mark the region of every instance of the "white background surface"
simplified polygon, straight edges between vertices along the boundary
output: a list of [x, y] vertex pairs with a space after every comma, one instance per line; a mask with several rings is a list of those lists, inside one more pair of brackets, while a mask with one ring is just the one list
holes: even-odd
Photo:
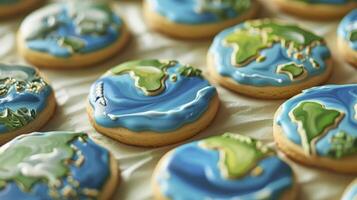
[[[152, 58], [177, 59], [184, 63], [191, 64], [202, 69], [205, 75], [210, 78], [206, 71], [205, 56], [210, 44], [210, 40], [202, 41], [183, 41], [172, 39], [149, 30], [143, 19], [140, 1], [116, 1], [114, 5], [119, 14], [124, 17], [133, 35], [131, 42], [121, 54], [101, 65], [86, 69], [79, 70], [55, 71], [42, 69], [43, 73], [47, 76], [56, 92], [57, 101], [59, 106], [53, 118], [41, 131], [60, 130], [71, 130], [88, 132], [90, 136], [110, 150], [115, 156], [122, 172], [122, 181], [117, 190], [114, 199], [135, 200], [152, 199], [152, 193], [150, 187], [151, 174], [158, 160], [166, 152], [175, 146], [170, 146], [159, 148], [141, 148], [125, 145], [114, 141], [98, 133], [91, 127], [86, 114], [85, 105], [90, 85], [108, 69], [124, 61], [135, 59]], [[218, 90], [221, 100], [221, 106], [216, 118], [210, 127], [192, 139], [204, 138], [210, 135], [220, 134], [228, 131], [256, 137], [274, 146], [272, 134], [273, 113], [283, 101], [258, 100], [236, 94], [218, 86]], [[344, 189], [354, 176], [341, 175], [327, 171], [311, 168], [289, 161], [296, 173], [297, 180], [300, 186], [299, 199], [310, 200], [322, 200], [339, 199]], [[342, 61], [335, 46], [337, 21], [320, 23], [304, 21], [279, 13], [269, 5], [262, 9], [261, 17], [272, 16], [295, 22], [325, 37], [331, 49], [335, 60], [334, 71], [329, 83], [357, 83], [357, 70]], [[0, 23], [0, 62], [22, 64], [26, 63], [16, 52], [16, 31], [21, 19]], [[269, 4], [270, 0], [260, 0], [265, 4]]]

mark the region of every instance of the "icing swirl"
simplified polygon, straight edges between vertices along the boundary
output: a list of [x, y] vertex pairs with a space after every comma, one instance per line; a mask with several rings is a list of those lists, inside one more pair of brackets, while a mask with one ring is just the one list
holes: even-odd
[[202, 78], [200, 70], [181, 64], [176, 61], [148, 60], [140, 60], [124, 63], [112, 69], [92, 85], [89, 96], [90, 105], [92, 106], [95, 120], [99, 125], [106, 127], [123, 127], [135, 131], [145, 131], [166, 132], [178, 129], [184, 125], [198, 119], [207, 109], [212, 99], [217, 93], [215, 88]]
[[336, 159], [357, 154], [357, 87], [356, 83], [349, 85], [330, 85], [308, 89], [303, 91], [303, 93], [292, 98], [287, 101], [281, 106], [282, 110], [276, 119], [276, 123], [281, 126], [286, 137], [297, 145], [301, 145], [307, 154], [315, 154]]
[[114, 42], [119, 38], [121, 34], [120, 30], [123, 25], [121, 18], [114, 14], [108, 5], [104, 3], [84, 3], [74, 2], [76, 3], [58, 4], [52, 4], [41, 9], [28, 16], [21, 25], [20, 30], [21, 36], [23, 37], [28, 48], [36, 51], [45, 52], [58, 57], [69, 57], [76, 53], [83, 54], [95, 51], [106, 47]]
[[355, 9], [345, 16], [341, 22], [340, 23], [338, 27], [337, 33], [339, 37], [343, 38], [345, 42], [347, 42], [350, 47], [355, 50], [357, 50], [357, 9]]
[[244, 200], [253, 199], [278, 199], [285, 191], [293, 186], [293, 173], [290, 167], [276, 156], [274, 152], [255, 139], [240, 135], [226, 133], [221, 136], [217, 136], [183, 145], [173, 150], [158, 166], [154, 180], [163, 195], [171, 200], [182, 199], [240, 199]]
[[325, 60], [330, 58], [330, 53], [322, 38], [295, 25], [291, 25], [268, 19], [248, 21], [225, 30], [218, 34], [215, 38], [208, 54], [214, 58], [214, 65], [217, 71], [220, 75], [232, 78], [236, 83], [257, 86], [284, 86], [308, 80], [310, 77], [317, 76], [325, 72], [327, 67]]

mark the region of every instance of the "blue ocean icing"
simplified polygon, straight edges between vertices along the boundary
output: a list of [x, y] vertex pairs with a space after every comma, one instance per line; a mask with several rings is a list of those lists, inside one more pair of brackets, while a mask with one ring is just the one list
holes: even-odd
[[331, 139], [339, 133], [344, 132], [354, 137], [357, 137], [357, 106], [356, 108], [357, 100], [357, 84], [353, 84], [349, 85], [328, 85], [304, 90], [303, 93], [292, 98], [287, 101], [281, 106], [282, 110], [276, 119], [276, 123], [282, 127], [284, 135], [290, 140], [296, 144], [300, 145], [302, 144], [300, 136], [298, 132], [298, 125], [290, 119], [289, 112], [292, 110], [301, 102], [306, 101], [314, 101], [322, 104], [329, 109], [334, 109], [344, 113], [344, 116], [336, 128], [331, 129], [321, 138], [317, 142], [315, 146], [317, 154], [321, 156], [327, 156], [329, 151], [331, 148]]
[[157, 176], [155, 179], [162, 194], [166, 197], [173, 200], [202, 199], [218, 199], [222, 200], [235, 199], [245, 200], [258, 199], [279, 199], [282, 194], [293, 185], [293, 173], [290, 167], [276, 156], [270, 156], [258, 162], [257, 166], [261, 167], [263, 171], [261, 175], [255, 176], [248, 174], [241, 178], [228, 180], [222, 177], [219, 167], [219, 151], [205, 149], [200, 146], [198, 142], [193, 142], [176, 148], [164, 161], [157, 172]]
[[357, 182], [356, 180], [349, 186], [348, 187], [348, 188], [343, 195], [341, 199], [342, 200], [353, 200], [357, 198]]
[[[36, 12], [26, 18], [21, 28], [21, 31], [26, 32], [25, 37], [27, 47], [35, 51], [46, 52], [52, 55], [60, 57], [70, 57], [74, 52], [68, 47], [59, 45], [59, 41], [61, 38], [68, 37], [76, 38], [83, 42], [84, 46], [75, 51], [82, 54], [93, 52], [104, 48], [114, 43], [121, 35], [120, 30], [123, 25], [122, 19], [118, 16], [110, 11], [106, 10], [103, 12], [109, 12], [110, 18], [108, 22], [104, 22], [104, 24], [107, 28], [104, 33], [99, 34], [91, 33], [80, 33], [75, 29], [79, 27], [75, 22], [73, 16], [70, 15], [70, 9], [74, 9], [79, 15], [85, 11], [83, 10], [79, 10], [81, 7], [81, 3], [77, 4], [58, 4], [50, 5], [38, 11], [40, 11], [46, 14], [39, 17], [35, 17], [37, 13]], [[44, 35], [37, 37], [32, 36], [34, 28], [30, 30], [25, 30], [34, 24], [39, 24], [40, 26], [39, 30], [43, 29], [47, 26], [52, 26], [45, 23], [55, 23], [52, 21], [56, 21], [57, 25], [50, 29], [50, 31], [43, 33]], [[83, 7], [88, 6], [87, 14], [89, 15], [92, 13], [87, 4], [83, 4]], [[94, 3], [92, 7], [96, 7]], [[56, 7], [55, 11], [52, 10]], [[97, 19], [99, 23], [101, 21]]]
[[[177, 23], [190, 24], [197, 24], [212, 23], [221, 21], [227, 19], [238, 17], [244, 13], [250, 8], [251, 4], [251, 0], [242, 0], [238, 3], [242, 4], [238, 7], [236, 6], [237, 2], [233, 1], [213, 1], [205, 0], [149, 0], [145, 1], [153, 8], [152, 9], [169, 19], [169, 20]], [[205, 6], [209, 6], [211, 9], [205, 9]]]
[[357, 39], [351, 39], [350, 37], [352, 33], [353, 32], [357, 32], [357, 9], [355, 9], [345, 16], [338, 26], [337, 32], [338, 36], [344, 39], [352, 49], [357, 50]]
[[[95, 189], [100, 191], [110, 176], [110, 156], [108, 151], [104, 148], [98, 145], [88, 137], [84, 143], [78, 139], [71, 142], [82, 154], [84, 156], [84, 160], [83, 164], [79, 167], [72, 165], [69, 166], [70, 172], [74, 179], [78, 181], [80, 187], [74, 188], [78, 195], [79, 199], [88, 199], [88, 197], [79, 191], [84, 188]], [[19, 186], [14, 182], [8, 182], [4, 188], [0, 189], [0, 199], [9, 200], [17, 199], [36, 200], [50, 200], [54, 198], [49, 195], [49, 186], [43, 182], [35, 183], [30, 192], [25, 192], [19, 188]], [[62, 184], [60, 187], [56, 188], [58, 193], [61, 194], [62, 189], [69, 184], [65, 176], [64, 178], [61, 179]], [[75, 160], [77, 155], [75, 153], [72, 159]], [[37, 133], [34, 135], [41, 135], [44, 133]], [[66, 199], [62, 197], [61, 199]]]
[[[330, 57], [330, 52], [328, 48], [325, 44], [321, 44], [314, 46], [311, 50], [310, 55], [306, 55], [306, 51], [302, 50], [301, 52], [308, 58], [305, 59], [301, 60], [292, 56], [287, 56], [287, 48], [283, 47], [280, 43], [273, 44], [270, 48], [266, 48], [260, 51], [260, 55], [264, 56], [265, 60], [258, 62], [254, 60], [240, 67], [235, 66], [232, 62], [232, 55], [234, 52], [234, 48], [225, 44], [224, 39], [230, 34], [238, 30], [245, 28], [245, 23], [240, 24], [223, 31], [216, 36], [209, 50], [210, 55], [214, 57], [214, 64], [215, 68], [220, 75], [231, 78], [238, 83], [241, 84], [257, 86], [286, 86], [299, 82], [304, 81], [310, 77], [318, 76], [326, 71], [327, 67], [325, 60]], [[284, 64], [294, 62], [299, 65], [303, 65], [306, 70], [308, 75], [305, 79], [299, 80], [291, 80], [287, 74], [277, 73], [277, 69], [278, 65]], [[318, 68], [314, 67], [308, 59], [312, 58], [319, 64]]]
[[[212, 99], [217, 93], [215, 88], [207, 81], [201, 77], [195, 76], [187, 77], [179, 74], [177, 71], [182, 65], [178, 63], [167, 69], [168, 76], [177, 75], [177, 80], [173, 81], [168, 78], [165, 82], [165, 90], [159, 94], [154, 96], [145, 95], [140, 89], [135, 86], [134, 80], [129, 74], [115, 75], [110, 74], [102, 77], [93, 84], [90, 90], [89, 99], [91, 105], [94, 111], [94, 118], [96, 123], [102, 126], [111, 128], [118, 127], [123, 127], [133, 131], [152, 131], [165, 133], [166, 132], [173, 131], [189, 123], [193, 122], [202, 116], [209, 106]], [[106, 106], [101, 105], [97, 100], [97, 88], [103, 86], [103, 95], [106, 102]]]
[[[53, 92], [52, 88], [39, 76], [34, 68], [27, 67], [21, 66], [12, 66], [8, 65], [0, 64], [0, 90], [8, 90], [0, 95], [0, 112], [4, 112], [7, 108], [8, 109], [15, 111], [21, 108], [26, 108], [29, 110], [35, 110], [36, 115], [42, 112], [48, 104], [48, 98]], [[26, 89], [19, 91], [17, 91], [15, 84], [6, 84], [4, 81], [9, 78], [12, 78], [18, 81], [22, 81], [28, 84], [35, 82], [37, 83], [42, 82], [41, 89], [38, 91], [30, 91]], [[0, 122], [0, 134], [6, 133], [10, 131], [8, 127], [4, 124]]]

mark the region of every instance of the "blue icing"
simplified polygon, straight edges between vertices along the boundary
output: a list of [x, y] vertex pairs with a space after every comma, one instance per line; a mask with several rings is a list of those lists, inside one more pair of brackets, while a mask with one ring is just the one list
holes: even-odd
[[[0, 95], [0, 112], [4, 112], [7, 108], [8, 109], [15, 111], [21, 108], [26, 108], [29, 110], [34, 110], [37, 116], [47, 105], [47, 98], [51, 95], [53, 91], [51, 87], [41, 79], [34, 68], [27, 67], [21, 66], [13, 66], [0, 64], [0, 88], [1, 92], [5, 87], [7, 91]], [[15, 84], [5, 84], [7, 78], [12, 78], [18, 81], [24, 82], [28, 85], [35, 82], [41, 84], [39, 91], [30, 91], [26, 89], [19, 91], [17, 91]], [[8, 127], [4, 124], [0, 122], [0, 134], [6, 133], [10, 131]]]
[[[78, 194], [82, 191], [79, 191], [84, 188], [95, 189], [100, 191], [102, 187], [106, 182], [110, 174], [110, 165], [109, 167], [110, 159], [109, 152], [105, 149], [94, 142], [88, 138], [85, 143], [84, 143], [77, 139], [71, 143], [82, 153], [85, 158], [83, 164], [79, 167], [72, 165], [69, 166], [70, 170], [70, 174], [74, 177], [73, 178], [79, 182], [80, 187], [75, 189]], [[0, 189], [0, 199], [9, 200], [15, 199], [38, 200], [50, 200], [54, 198], [49, 195], [49, 186], [42, 182], [37, 183], [32, 187], [30, 192], [25, 192], [20, 189], [15, 182], [10, 182], [2, 189]], [[61, 179], [62, 185], [56, 190], [60, 195], [62, 190], [65, 186], [69, 185], [67, 181], [66, 177]], [[82, 193], [78, 197], [78, 199], [88, 199], [88, 197]], [[74, 161], [76, 158], [76, 154], [74, 154], [73, 159]]]
[[337, 127], [328, 131], [328, 133], [318, 140], [315, 146], [318, 155], [323, 156], [327, 156], [328, 152], [331, 147], [331, 138], [340, 132], [345, 132], [353, 137], [357, 137], [357, 120], [356, 118], [357, 114], [355, 108], [357, 101], [357, 84], [352, 84], [350, 85], [328, 85], [320, 87], [316, 87], [309, 89], [303, 91], [303, 93], [292, 98], [287, 101], [282, 105], [282, 109], [280, 113], [277, 117], [276, 121], [282, 128], [284, 133], [288, 139], [297, 144], [301, 145], [301, 140], [299, 134], [297, 130], [297, 124], [293, 122], [289, 116], [289, 112], [298, 105], [301, 101], [315, 101], [320, 103], [324, 105], [329, 109], [335, 109], [340, 111], [344, 113], [345, 115], [340, 122]]
[[[58, 44], [59, 39], [65, 37], [74, 37], [80, 39], [84, 43], [84, 47], [78, 49], [75, 53], [81, 53], [83, 54], [92, 52], [106, 47], [114, 43], [121, 35], [119, 29], [123, 26], [123, 22], [121, 18], [115, 14], [110, 11], [110, 22], [106, 22], [103, 24], [108, 25], [106, 30], [104, 34], [86, 33], [80, 33], [75, 29], [79, 27], [77, 26], [73, 18], [69, 13], [69, 4], [63, 5], [50, 5], [49, 8], [54, 6], [58, 6], [59, 10], [55, 13], [49, 13], [36, 21], [33, 21], [31, 17], [24, 23], [35, 23], [44, 24], [41, 26], [46, 26], [46, 21], [48, 21], [49, 17], [54, 17], [59, 22], [58, 26], [54, 28], [44, 36], [34, 38], [30, 37], [25, 38], [28, 48], [34, 50], [43, 52], [47, 52], [52, 55], [60, 57], [69, 57], [74, 53], [73, 50]], [[79, 10], [78, 13], [84, 12]], [[82, 6], [80, 4], [75, 6]]]
[[355, 9], [345, 16], [341, 22], [340, 23], [338, 27], [337, 33], [339, 37], [343, 38], [349, 45], [352, 49], [357, 50], [357, 40], [351, 40], [350, 37], [351, 33], [355, 31], [357, 31], [357, 9]]
[[[240, 84], [259, 86], [286, 86], [291, 84], [294, 82], [304, 81], [306, 79], [298, 80], [291, 80], [287, 74], [277, 73], [277, 69], [278, 65], [293, 62], [297, 64], [302, 64], [308, 73], [308, 78], [310, 77], [319, 75], [325, 72], [327, 67], [325, 61], [325, 60], [331, 56], [328, 48], [325, 44], [320, 44], [311, 48], [311, 55], [306, 55], [305, 51], [301, 52], [308, 58], [301, 60], [287, 54], [287, 48], [283, 47], [280, 43], [274, 43], [271, 48], [266, 48], [260, 51], [260, 55], [265, 56], [265, 60], [261, 62], [254, 60], [240, 67], [235, 66], [232, 62], [232, 55], [235, 49], [230, 46], [224, 44], [224, 39], [230, 34], [245, 27], [245, 23], [243, 23], [227, 29], [218, 34], [215, 38], [210, 48], [209, 52], [214, 58], [214, 65], [217, 71], [220, 75], [232, 78], [235, 81]], [[316, 69], [309, 60], [309, 58], [313, 58], [320, 66]]]
[[[124, 127], [134, 131], [144, 131], [167, 132], [175, 130], [198, 119], [207, 109], [212, 99], [217, 93], [215, 88], [209, 84], [209, 82], [200, 77], [188, 77], [179, 75], [177, 71], [182, 65], [178, 63], [167, 69], [168, 76], [176, 74], [178, 79], [174, 82], [168, 78], [165, 82], [166, 89], [160, 94], [153, 96], [148, 96], [135, 86], [134, 79], [127, 74], [117, 75], [108, 75], [101, 78], [94, 83], [90, 90], [89, 99], [90, 103], [94, 110], [94, 120], [100, 125], [106, 127]], [[97, 89], [100, 84], [103, 84], [104, 97], [108, 104], [104, 107], [97, 102]], [[115, 119], [109, 117], [114, 115]]]
[[263, 173], [259, 176], [246, 175], [239, 179], [228, 180], [222, 177], [218, 164], [219, 160], [219, 152], [215, 150], [207, 150], [199, 146], [199, 142], [193, 142], [182, 146], [174, 150], [161, 166], [155, 181], [157, 182], [162, 194], [167, 197], [173, 200], [202, 199], [218, 199], [222, 200], [235, 199], [247, 200], [254, 199], [279, 199], [280, 195], [287, 189], [291, 187], [293, 183], [293, 174], [291, 168], [285, 163], [275, 156], [270, 156], [258, 162], [257, 166], [263, 168]]
[[[250, 0], [242, 0], [238, 3], [234, 1], [216, 1], [211, 2], [208, 0], [148, 0], [147, 3], [157, 12], [166, 17], [170, 20], [178, 23], [191, 24], [198, 24], [218, 22], [227, 19], [238, 17], [250, 8]], [[209, 10], [204, 8], [206, 6], [212, 7]], [[237, 7], [237, 6], [240, 2], [241, 5]]]
[[341, 199], [342, 200], [353, 200], [357, 198], [357, 182], [356, 180], [349, 186], [348, 187], [347, 192], [346, 190], [344, 194]]

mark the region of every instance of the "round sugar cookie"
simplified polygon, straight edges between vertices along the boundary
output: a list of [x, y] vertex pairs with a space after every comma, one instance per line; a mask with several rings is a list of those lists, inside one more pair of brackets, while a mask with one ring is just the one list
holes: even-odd
[[357, 179], [355, 179], [346, 189], [341, 199], [342, 200], [353, 200], [357, 199]]
[[0, 148], [0, 199], [8, 200], [13, 199], [35, 200], [56, 199], [68, 200], [79, 199], [91, 199], [106, 200], [110, 198], [116, 187], [118, 180], [118, 168], [115, 160], [108, 150], [98, 145], [93, 141], [84, 133], [63, 131], [41, 133], [37, 132], [27, 135], [23, 135], [14, 139]]
[[223, 29], [253, 17], [257, 14], [258, 6], [256, 0], [221, 1], [219, 0], [186, 0], [182, 1], [174, 0], [144, 0], [144, 12], [145, 18], [149, 26], [153, 29], [171, 36], [176, 37], [190, 39], [200, 39], [214, 36], [216, 34]]
[[108, 4], [103, 3], [85, 2], [78, 2], [74, 2], [51, 4], [32, 13], [21, 24], [18, 34], [18, 46], [21, 54], [27, 61], [39, 67], [65, 69], [69, 69], [92, 66], [109, 58], [118, 53], [128, 41], [129, 34], [123, 20], [111, 10]]
[[0, 145], [21, 134], [29, 133], [37, 130], [44, 126], [54, 113], [56, 106], [56, 102], [53, 90], [47, 82], [39, 73], [35, 68], [13, 65], [0, 64]]
[[346, 14], [353, 9], [357, 7], [357, 2], [353, 0], [273, 0], [273, 4], [274, 3], [283, 11], [290, 14], [295, 15], [299, 17], [306, 18], [314, 20], [330, 20], [337, 19], [342, 17]]
[[261, 142], [252, 138], [237, 134], [227, 133], [220, 136], [216, 136], [182, 145], [172, 150], [161, 159], [156, 167], [152, 178], [152, 182], [155, 199], [160, 200], [201, 199], [238, 199], [242, 200], [263, 199], [295, 199], [297, 187], [295, 181], [294, 175], [291, 167], [277, 156], [274, 151], [270, 149]]
[[7, 19], [11, 17], [17, 17], [22, 15], [29, 11], [30, 11], [38, 7], [43, 3], [46, 1], [44, 0], [0, 0], [0, 19]]
[[254, 20], [247, 21], [227, 29], [218, 34], [215, 38], [209, 50], [207, 60], [211, 77], [223, 86], [236, 92], [257, 98], [274, 99], [288, 98], [298, 93], [302, 90], [325, 82], [330, 76], [332, 69], [330, 52], [323, 38], [298, 26], [271, 19]]
[[356, 67], [357, 65], [357, 9], [352, 10], [347, 16], [346, 15], [340, 23], [338, 27], [337, 35], [338, 35], [337, 39], [338, 49], [340, 53], [340, 55], [344, 57], [344, 59]]
[[202, 77], [200, 70], [188, 65], [184, 65], [174, 60], [153, 60], [143, 60], [131, 61], [118, 65], [110, 70], [93, 84], [90, 90], [89, 97], [89, 103], [87, 109], [90, 120], [95, 128], [100, 132], [123, 143], [140, 146], [160, 146], [175, 143], [186, 139], [193, 136], [210, 124], [214, 117], [219, 107], [219, 101], [216, 89], [207, 81]]
[[283, 103], [275, 114], [274, 127], [274, 137], [278, 146], [282, 151], [293, 159], [304, 164], [327, 169], [343, 173], [357, 173], [357, 84], [349, 85], [328, 85], [309, 89]]

